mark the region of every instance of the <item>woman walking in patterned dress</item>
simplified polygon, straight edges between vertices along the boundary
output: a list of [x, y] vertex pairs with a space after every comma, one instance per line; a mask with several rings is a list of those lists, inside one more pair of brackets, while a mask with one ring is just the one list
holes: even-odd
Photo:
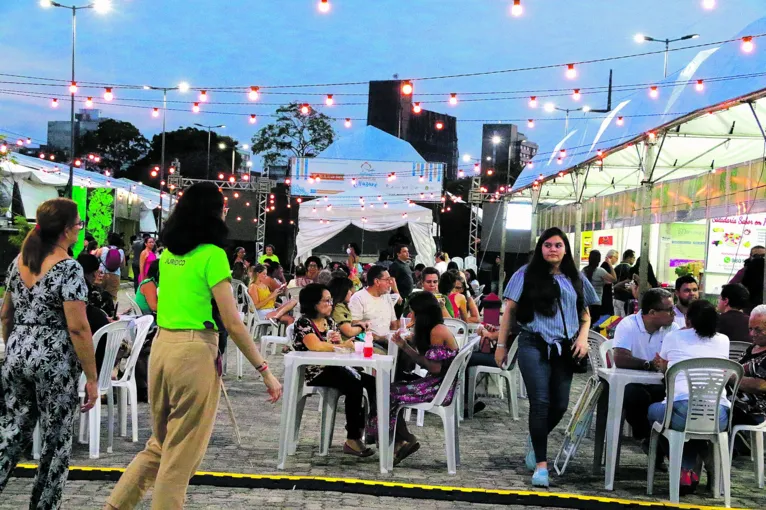
[[36, 226], [26, 237], [19, 256], [9, 266], [5, 297], [0, 314], [6, 346], [6, 358], [0, 371], [0, 492], [4, 489], [11, 472], [31, 442], [34, 428], [39, 419], [42, 437], [41, 455], [30, 502], [30, 508], [56, 509], [60, 506], [62, 493], [67, 477], [72, 444], [73, 422], [78, 409], [78, 382], [81, 371], [85, 371], [87, 402], [79, 408], [82, 413], [92, 408], [98, 395], [96, 365], [91, 333], [86, 316], [88, 290], [81, 266], [68, 256], [68, 250], [75, 241], [84, 225], [79, 216], [76, 203], [67, 199], [55, 199], [44, 202], [38, 209]]

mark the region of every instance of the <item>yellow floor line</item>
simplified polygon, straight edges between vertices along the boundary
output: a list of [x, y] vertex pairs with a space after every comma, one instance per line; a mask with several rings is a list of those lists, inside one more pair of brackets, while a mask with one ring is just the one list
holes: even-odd
[[[687, 504], [675, 504], [668, 502], [656, 501], [645, 501], [557, 492], [520, 490], [512, 490], [416, 484], [365, 479], [295, 475], [280, 475], [198, 471], [194, 476], [208, 476], [260, 480], [316, 481], [366, 485], [386, 487], [469, 493], [482, 493], [500, 495], [535, 496], [540, 497], [574, 499], [585, 501], [594, 501], [605, 503], [686, 509], [711, 510], [723, 508], [719, 506], [711, 506]], [[95, 472], [124, 472], [126, 468], [106, 467], [70, 466], [70, 471]], [[37, 469], [37, 464], [18, 464], [17, 468], [30, 469]]]

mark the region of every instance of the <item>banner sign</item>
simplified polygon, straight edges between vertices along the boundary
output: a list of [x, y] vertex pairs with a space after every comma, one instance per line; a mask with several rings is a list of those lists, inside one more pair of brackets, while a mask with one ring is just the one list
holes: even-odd
[[698, 263], [701, 270], [705, 255], [705, 225], [690, 224], [682, 223], [672, 223], [670, 226], [670, 248], [669, 267], [676, 267]]
[[711, 219], [708, 251], [707, 268], [708, 272], [729, 274], [738, 271], [749, 256], [751, 248], [758, 245], [766, 245], [766, 215], [749, 215], [737, 217], [715, 218]]
[[316, 158], [295, 158], [290, 161], [291, 195], [330, 197], [373, 197], [380, 196], [392, 198], [397, 197], [401, 202], [409, 199], [420, 202], [441, 202], [444, 167], [443, 163], [425, 163], [351, 160]]

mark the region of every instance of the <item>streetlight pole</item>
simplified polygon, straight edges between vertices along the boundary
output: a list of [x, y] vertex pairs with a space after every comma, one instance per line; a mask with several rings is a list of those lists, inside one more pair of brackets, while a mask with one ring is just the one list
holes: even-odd
[[197, 123], [193, 125], [206, 129], [208, 132], [207, 158], [206, 179], [210, 180], [210, 166], [211, 144], [211, 135], [212, 129], [223, 128], [227, 127], [224, 125], [214, 125], [210, 126], [204, 125]]
[[641, 34], [636, 34], [634, 37], [635, 42], [640, 44], [644, 42], [655, 42], [665, 44], [664, 59], [664, 77], [666, 78], [668, 74], [669, 51], [671, 43], [693, 39], [700, 37], [699, 34], [691, 34], [681, 37], [673, 39], [661, 39], [655, 38]]
[[75, 67], [76, 45], [76, 14], [78, 10], [87, 9], [95, 9], [97, 12], [104, 13], [108, 11], [111, 5], [109, 0], [96, 0], [88, 4], [82, 6], [66, 5], [50, 0], [41, 0], [40, 5], [45, 8], [52, 7], [56, 7], [71, 10], [72, 16], [72, 47], [71, 60], [70, 107], [70, 156], [68, 180], [65, 194], [71, 198], [73, 191], [73, 181], [75, 150], [75, 98], [76, 90]]

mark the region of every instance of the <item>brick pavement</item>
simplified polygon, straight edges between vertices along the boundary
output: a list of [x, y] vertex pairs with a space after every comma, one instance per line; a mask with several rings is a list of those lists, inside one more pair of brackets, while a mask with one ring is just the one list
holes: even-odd
[[[415, 427], [414, 417], [409, 424], [423, 446], [419, 451], [396, 468], [392, 475], [380, 475], [377, 456], [359, 460], [342, 454], [342, 442], [345, 435], [341, 402], [329, 456], [318, 456], [318, 418], [316, 398], [306, 406], [296, 455], [290, 458], [285, 472], [276, 469], [281, 405], [267, 404], [265, 389], [254, 369], [246, 365], [242, 381], [235, 378], [235, 355], [229, 352], [229, 373], [225, 379], [242, 435], [242, 446], [236, 446], [230, 421], [222, 402], [209, 449], [200, 469], [205, 471], [343, 477], [425, 484], [497, 489], [530, 490], [530, 476], [523, 464], [526, 435], [527, 401], [520, 398], [520, 422], [511, 420], [504, 402], [497, 399], [485, 399], [488, 407], [471, 421], [463, 421], [460, 430], [462, 464], [455, 476], [447, 475], [441, 421], [436, 415], [427, 415], [424, 428]], [[604, 491], [604, 473], [592, 474], [593, 440], [586, 438], [563, 476], [559, 477], [552, 473], [550, 491], [648, 501], [668, 501], [668, 481], [666, 473], [658, 473], [653, 497], [646, 496], [646, 458], [637, 441], [625, 439], [613, 493]], [[339, 508], [338, 503], [373, 508], [388, 506], [384, 498], [337, 493], [305, 492], [298, 498], [293, 498], [293, 491], [267, 490], [248, 490], [196, 487], [191, 489], [189, 502], [200, 508], [217, 503], [209, 498], [231, 498], [235, 509], [238, 501], [258, 501], [264, 498], [275, 507], [319, 508], [323, 505]], [[113, 454], [106, 453], [106, 417], [102, 429], [101, 459], [89, 460], [87, 445], [75, 445], [71, 465], [84, 466], [124, 467], [143, 446], [150, 434], [147, 404], [139, 404], [139, 443], [116, 436]], [[750, 461], [735, 459], [732, 475], [732, 506], [750, 508], [766, 508], [766, 490], [757, 490]], [[101, 482], [72, 482], [66, 491], [71, 502], [78, 502], [85, 494], [95, 501], [104, 501], [112, 484]], [[714, 500], [703, 486], [696, 495], [683, 497], [681, 503], [707, 505], [723, 505], [723, 499]], [[563, 429], [569, 415], [551, 435], [548, 458], [553, 459], [563, 439]], [[12, 480], [6, 491], [14, 497], [29, 494], [28, 480]], [[396, 500], [399, 507], [442, 508], [445, 503], [408, 500]], [[270, 356], [270, 366], [279, 377], [283, 374], [282, 355]], [[576, 376], [571, 398], [573, 407], [587, 376]], [[470, 508], [462, 503], [453, 508]]]

